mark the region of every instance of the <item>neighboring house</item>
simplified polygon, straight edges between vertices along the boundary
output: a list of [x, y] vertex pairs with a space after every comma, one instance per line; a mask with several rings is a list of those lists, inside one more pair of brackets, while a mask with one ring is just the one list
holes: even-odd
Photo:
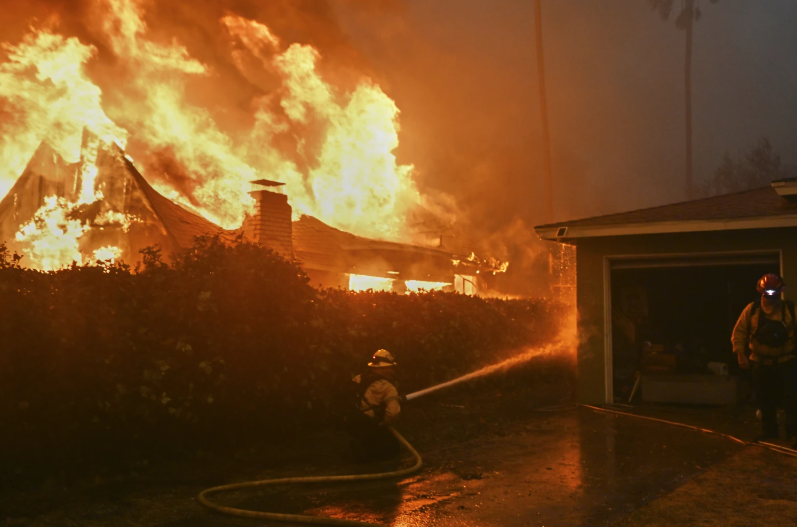
[[[676, 402], [732, 402], [736, 397], [736, 378], [742, 379], [730, 342], [731, 331], [743, 307], [759, 297], [754, 287], [758, 278], [768, 272], [780, 273], [788, 284], [797, 285], [797, 180], [783, 180], [758, 189], [629, 212], [538, 226], [535, 230], [541, 239], [576, 246], [578, 329], [578, 400], [582, 403], [598, 404], [625, 401], [636, 391], [636, 372], [641, 372], [641, 390], [643, 399]], [[731, 377], [706, 375], [708, 363], [726, 363]], [[712, 364], [712, 369], [722, 372], [720, 365]]]
[[[281, 193], [282, 184], [265, 180], [252, 181], [256, 189], [251, 192], [257, 203], [254, 215], [246, 218], [241, 229], [226, 230], [166, 198], [152, 187], [118, 147], [101, 144], [96, 151], [96, 163], [82, 161], [70, 164], [43, 142], [19, 179], [0, 203], [0, 240], [23, 252], [31, 247], [31, 240], [21, 243], [15, 240], [18, 230], [30, 222], [53, 195], [63, 199], [61, 223], [72, 220], [89, 227], [76, 240], [77, 249], [85, 261], [91, 260], [94, 250], [109, 246], [118, 248], [124, 261], [134, 262], [140, 259], [139, 249], [159, 244], [165, 257], [191, 247], [197, 235], [217, 234], [232, 242], [242, 232], [245, 238], [271, 248], [286, 257], [299, 261], [315, 286], [364, 288], [369, 286], [401, 292], [421, 286], [450, 284], [446, 289], [475, 294], [479, 283], [484, 283], [478, 273], [491, 276], [498, 268], [457, 256], [441, 248], [430, 248], [364, 238], [334, 228], [306, 214], [294, 222], [287, 196]], [[80, 199], [87, 168], [97, 166], [93, 191], [102, 198]], [[70, 252], [59, 254], [62, 262], [71, 262]], [[40, 221], [41, 227], [46, 228], [46, 222]]]

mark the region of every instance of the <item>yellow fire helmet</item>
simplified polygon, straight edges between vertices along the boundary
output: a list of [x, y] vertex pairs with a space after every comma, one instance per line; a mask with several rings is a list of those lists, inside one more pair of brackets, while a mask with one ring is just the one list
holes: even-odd
[[396, 366], [395, 360], [392, 354], [388, 351], [384, 349], [379, 349], [373, 356], [371, 360], [368, 364], [369, 367], [376, 368]]

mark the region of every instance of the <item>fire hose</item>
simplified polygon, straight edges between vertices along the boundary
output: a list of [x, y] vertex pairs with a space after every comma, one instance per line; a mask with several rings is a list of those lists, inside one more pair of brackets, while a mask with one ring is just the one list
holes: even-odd
[[[303, 523], [349, 526], [374, 526], [378, 524], [353, 520], [305, 515], [276, 513], [242, 509], [221, 505], [210, 500], [211, 494], [272, 485], [306, 483], [322, 483], [368, 481], [401, 477], [417, 472], [422, 468], [422, 458], [412, 445], [392, 427], [387, 428], [396, 438], [413, 456], [416, 462], [412, 467], [389, 472], [355, 475], [281, 478], [244, 482], [212, 487], [201, 492], [197, 500], [208, 509], [224, 514], [255, 519]], [[797, 452], [781, 446], [762, 442], [748, 442], [727, 434], [690, 425], [603, 407], [582, 404], [571, 407], [583, 406], [595, 411], [658, 422], [724, 437], [747, 446], [751, 445], [763, 447], [788, 456], [797, 457]], [[424, 395], [419, 392], [413, 396]]]
[[754, 442], [746, 441], [733, 436], [710, 429], [706, 429], [691, 425], [632, 413], [619, 411], [611, 408], [581, 404], [580, 406], [591, 409], [595, 411], [608, 413], [657, 422], [723, 437], [732, 440], [745, 446], [756, 446], [768, 449], [778, 453], [793, 457], [797, 457], [797, 451], [786, 447], [762, 441]]
[[353, 520], [305, 515], [265, 512], [235, 508], [221, 505], [209, 499], [210, 495], [219, 493], [264, 486], [286, 484], [369, 481], [407, 476], [422, 469], [422, 460], [420, 455], [409, 442], [392, 427], [388, 426], [389, 430], [396, 438], [413, 456], [416, 462], [413, 466], [407, 468], [389, 472], [353, 475], [306, 477], [293, 477], [244, 482], [212, 487], [201, 492], [198, 497], [198, 501], [207, 508], [217, 512], [229, 515], [256, 519], [302, 523], [350, 526], [373, 526], [378, 524]]

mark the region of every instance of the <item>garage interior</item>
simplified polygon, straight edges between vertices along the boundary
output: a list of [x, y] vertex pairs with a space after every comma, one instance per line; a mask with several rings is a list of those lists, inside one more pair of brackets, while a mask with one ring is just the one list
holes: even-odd
[[[781, 273], [780, 252], [744, 255], [688, 256], [660, 258], [612, 259], [610, 270], [611, 290], [612, 362], [613, 398], [615, 402], [643, 401], [703, 404], [728, 404], [747, 397], [749, 373], [741, 370], [735, 360], [730, 340], [732, 330], [743, 308], [759, 297], [754, 284], [765, 273]], [[728, 364], [726, 371], [716, 363]]]

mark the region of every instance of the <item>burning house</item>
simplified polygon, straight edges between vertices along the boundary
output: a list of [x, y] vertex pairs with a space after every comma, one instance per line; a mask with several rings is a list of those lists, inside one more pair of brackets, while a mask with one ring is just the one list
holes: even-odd
[[52, 269], [71, 264], [111, 259], [121, 259], [132, 262], [137, 261], [140, 248], [152, 245], [160, 245], [165, 255], [192, 246], [195, 236], [205, 234], [232, 235], [199, 215], [185, 210], [160, 194], [142, 177], [131, 161], [118, 146], [104, 143], [86, 133], [80, 162], [69, 164], [46, 143], [42, 143], [13, 187], [0, 203], [0, 238], [25, 256], [25, 264], [38, 269]]
[[42, 143], [15, 184], [0, 204], [0, 236], [14, 249], [26, 256], [27, 265], [41, 269], [51, 269], [70, 264], [112, 259], [134, 262], [139, 259], [139, 249], [158, 244], [166, 256], [191, 247], [198, 235], [218, 235], [231, 242], [239, 236], [270, 248], [287, 258], [298, 259], [315, 286], [397, 291], [443, 289], [474, 295], [500, 268], [479, 262], [475, 257], [462, 258], [442, 248], [431, 248], [361, 237], [332, 227], [312, 216], [301, 215], [295, 220], [282, 184], [267, 180], [255, 180], [250, 194], [255, 200], [253, 212], [247, 215], [240, 229], [227, 230], [165, 197], [149, 184], [120, 147], [85, 133], [80, 162], [69, 164], [46, 143]]
[[296, 221], [291, 221], [292, 211], [286, 195], [280, 192], [281, 184], [264, 179], [251, 182], [261, 188], [251, 193], [256, 200], [256, 213], [245, 220], [243, 228], [245, 237], [287, 256], [293, 256], [300, 262], [314, 285], [359, 290], [369, 289], [397, 291], [445, 289], [474, 295], [500, 268], [489, 264], [485, 265], [474, 258], [462, 258], [442, 248], [432, 248], [362, 237], [334, 228], [311, 216], [303, 215]]
[[[506, 267], [495, 261], [482, 262], [469, 251], [426, 246], [427, 239], [453, 224], [456, 208], [449, 196], [424, 195], [417, 186], [414, 165], [397, 161], [399, 108], [367, 74], [344, 82], [335, 75], [321, 75], [322, 54], [314, 45], [278, 36], [262, 21], [227, 12], [217, 20], [219, 53], [199, 59], [180, 41], [149, 30], [145, 4], [131, 0], [92, 0], [94, 43], [60, 32], [63, 28], [34, 23], [18, 42], [4, 43], [0, 66], [0, 110], [11, 117], [0, 131], [0, 188], [10, 189], [0, 204], [0, 239], [25, 256], [24, 264], [39, 269], [53, 269], [72, 264], [118, 259], [135, 263], [142, 247], [159, 244], [165, 257], [192, 245], [196, 235], [213, 234], [232, 239], [241, 235], [300, 261], [315, 285], [395, 290], [448, 289], [473, 294]], [[227, 97], [230, 86], [238, 86], [238, 99]]]

